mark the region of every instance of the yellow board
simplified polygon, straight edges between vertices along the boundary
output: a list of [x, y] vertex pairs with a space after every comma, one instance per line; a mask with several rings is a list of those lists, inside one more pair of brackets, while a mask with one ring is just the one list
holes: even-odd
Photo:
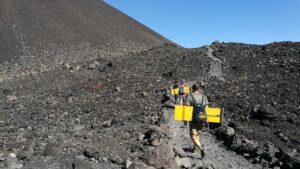
[[179, 88], [173, 88], [175, 89], [171, 89], [171, 94], [174, 95], [179, 93]]
[[[175, 108], [174, 119], [180, 121], [191, 121], [193, 116], [193, 106], [184, 106], [176, 105]], [[207, 118], [207, 122], [210, 123], [221, 123], [222, 121], [222, 109], [220, 108], [211, 108], [207, 106], [205, 107]]]
[[222, 109], [220, 108], [211, 108], [207, 106], [205, 107], [207, 118], [207, 122], [212, 123], [221, 123], [222, 121], [221, 122], [222, 118], [221, 120], [222, 114]]
[[175, 108], [174, 119], [180, 121], [190, 121], [192, 120], [193, 110], [193, 106], [184, 106], [176, 105]]
[[[179, 88], [173, 88], [175, 89], [171, 89], [171, 94], [174, 95], [179, 93]], [[184, 91], [186, 94], [191, 92], [190, 87], [184, 87]]]

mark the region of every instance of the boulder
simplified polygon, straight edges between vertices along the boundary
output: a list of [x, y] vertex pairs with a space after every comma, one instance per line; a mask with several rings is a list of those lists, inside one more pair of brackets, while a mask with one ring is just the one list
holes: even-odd
[[279, 114], [280, 114], [275, 108], [270, 105], [262, 105], [264, 106], [259, 105], [255, 105], [252, 110], [251, 115], [252, 118], [260, 120], [273, 120], [277, 118], [278, 118]]
[[124, 163], [124, 160], [119, 156], [114, 156], [116, 157], [112, 157], [110, 160], [114, 163], [118, 165], [120, 165]]
[[144, 91], [143, 93], [142, 91], [142, 96], [145, 97], [149, 96], [148, 95], [148, 93]]
[[175, 162], [174, 157], [174, 153], [172, 149], [168, 144], [164, 143], [162, 143], [162, 144], [153, 149], [149, 149], [146, 153], [146, 160], [148, 163], [150, 165], [156, 168], [178, 168], [178, 167]]
[[148, 140], [148, 142], [152, 145], [156, 146], [161, 144], [163, 140], [163, 138], [165, 134], [164, 134], [165, 132], [159, 127], [155, 125], [151, 125], [145, 134], [145, 135], [144, 139]]
[[98, 153], [96, 149], [94, 148], [86, 147], [88, 148], [85, 148], [83, 153], [85, 157], [89, 158], [93, 158], [97, 157]]
[[133, 162], [129, 165], [127, 169], [144, 169], [148, 166], [144, 163], [139, 161], [137, 162]]
[[60, 147], [59, 144], [53, 143], [47, 143], [45, 147], [43, 153], [44, 156], [56, 156], [58, 155], [60, 151]]
[[223, 139], [230, 138], [234, 137], [235, 133], [235, 130], [231, 127], [225, 126], [221, 126], [217, 131], [216, 133], [218, 137]]
[[257, 146], [258, 148], [258, 143], [255, 142], [251, 140], [245, 139], [242, 141], [241, 148], [240, 150], [244, 153], [252, 153], [256, 152]]
[[176, 155], [177, 155], [182, 158], [187, 157], [187, 155], [185, 151], [180, 147], [179, 146], [175, 146], [173, 149]]
[[84, 161], [80, 159], [76, 159], [72, 161], [72, 167], [75, 169], [91, 169], [91, 166], [87, 163]]
[[108, 120], [103, 123], [103, 127], [108, 128], [112, 126], [113, 124], [113, 119], [109, 119], [111, 120]]
[[90, 69], [94, 69], [98, 66], [94, 63], [90, 63], [92, 64], [89, 64], [88, 68]]
[[272, 159], [272, 158], [276, 157], [278, 153], [280, 153], [279, 149], [278, 149], [271, 143], [266, 143], [263, 148], [263, 151], [261, 156], [266, 160], [270, 162]]
[[15, 153], [10, 153], [6, 159], [6, 162], [5, 162], [8, 168], [9, 169], [19, 169], [23, 167], [23, 165], [19, 163]]
[[176, 160], [175, 160], [178, 166], [180, 166], [184, 168], [191, 168], [192, 164], [189, 158], [185, 157], [186, 158], [176, 158]]

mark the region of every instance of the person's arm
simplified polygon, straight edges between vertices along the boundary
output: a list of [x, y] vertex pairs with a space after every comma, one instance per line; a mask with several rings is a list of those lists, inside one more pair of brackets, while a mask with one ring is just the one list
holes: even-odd
[[191, 106], [191, 98], [190, 93], [187, 97], [187, 98], [184, 105]]
[[209, 103], [209, 102], [206, 96], [204, 95], [205, 106], [206, 105], [210, 104]]

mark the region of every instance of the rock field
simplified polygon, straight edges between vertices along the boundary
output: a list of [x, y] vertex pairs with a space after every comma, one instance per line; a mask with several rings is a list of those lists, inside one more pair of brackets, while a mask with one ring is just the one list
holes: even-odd
[[[29, 69], [27, 74], [20, 75], [17, 71], [1, 71], [2, 79], [0, 87], [0, 168], [48, 169], [81, 168], [169, 168], [223, 168], [245, 168], [299, 168], [300, 135], [299, 130], [299, 98], [300, 44], [288, 42], [276, 43], [261, 46], [253, 45], [215, 42], [212, 45], [194, 49], [185, 49], [172, 44], [166, 44], [136, 53], [131, 53], [118, 57], [110, 57], [100, 54], [90, 59], [72, 63], [62, 63], [56, 67], [33, 72]], [[176, 78], [187, 82], [200, 80], [207, 97], [214, 105], [224, 107], [227, 125], [213, 128], [205, 132], [205, 146], [209, 155], [202, 161], [188, 151], [191, 141], [185, 128], [179, 128], [183, 123], [172, 121], [172, 104], [166, 91]], [[23, 70], [22, 64], [2, 63], [0, 70]], [[222, 72], [208, 74], [217, 66], [210, 66], [217, 61], [208, 55], [218, 58], [218, 65], [222, 66]]]

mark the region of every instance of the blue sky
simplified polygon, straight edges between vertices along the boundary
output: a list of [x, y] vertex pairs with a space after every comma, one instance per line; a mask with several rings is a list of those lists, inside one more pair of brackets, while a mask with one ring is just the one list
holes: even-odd
[[276, 41], [300, 41], [300, 0], [104, 0], [106, 2], [147, 26], [174, 42], [185, 47], [191, 48], [209, 44], [216, 40], [223, 42], [238, 42], [254, 44], [264, 44]]

